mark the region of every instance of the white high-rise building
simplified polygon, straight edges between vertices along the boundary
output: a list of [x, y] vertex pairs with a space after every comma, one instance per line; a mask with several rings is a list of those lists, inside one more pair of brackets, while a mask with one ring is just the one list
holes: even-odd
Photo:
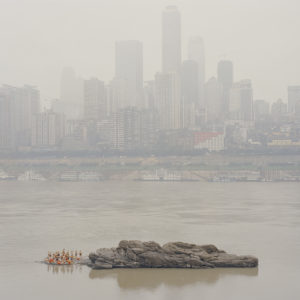
[[107, 104], [106, 89], [104, 83], [96, 78], [92, 78], [89, 80], [85, 80], [84, 83], [84, 118], [87, 120], [101, 121], [107, 117]]
[[110, 115], [116, 112], [120, 109], [131, 106], [131, 101], [129, 89], [128, 85], [126, 81], [126, 80], [119, 78], [114, 78], [110, 83], [108, 87], [108, 107], [109, 115]]
[[182, 57], [181, 42], [181, 17], [179, 12], [176, 6], [169, 6], [163, 11], [162, 18], [162, 73], [176, 73], [180, 71]]
[[157, 73], [155, 77], [155, 107], [159, 114], [159, 119], [160, 129], [165, 130], [182, 128], [181, 103], [180, 80], [179, 74], [171, 73]]
[[214, 123], [222, 120], [223, 107], [222, 104], [222, 86], [215, 77], [210, 78], [205, 85], [205, 104], [207, 121], [214, 122]]
[[253, 94], [252, 85], [250, 80], [243, 80], [241, 81], [233, 84], [232, 88], [231, 88], [230, 92], [229, 111], [231, 119], [238, 120], [248, 121], [252, 121], [253, 119]]
[[231, 89], [233, 84], [233, 64], [231, 61], [227, 60], [222, 60], [218, 63], [217, 74], [217, 78], [220, 85], [221, 83], [222, 89], [222, 102], [223, 110], [224, 114], [227, 114], [229, 110], [230, 92]]
[[130, 40], [128, 41], [120, 41], [116, 42], [115, 55], [115, 76], [116, 80], [123, 81], [127, 88], [128, 95], [129, 101], [128, 106], [141, 107], [142, 103], [143, 91], [143, 44], [139, 41]]
[[39, 112], [40, 100], [40, 96], [39, 92], [35, 87], [29, 86], [25, 86], [21, 88], [5, 85], [0, 88], [0, 148], [13, 149], [17, 147], [30, 146], [31, 136], [31, 128], [33, 115]]
[[182, 63], [181, 74], [181, 99], [182, 105], [181, 105], [183, 121], [183, 128], [191, 128], [195, 127], [196, 119], [196, 110], [199, 109], [199, 85], [198, 77], [199, 71], [197, 62], [193, 60], [187, 60]]
[[32, 147], [43, 148], [54, 147], [59, 145], [61, 141], [65, 134], [65, 118], [63, 114], [58, 114], [51, 111], [44, 111], [46, 112], [36, 114], [33, 118], [32, 125], [32, 130], [31, 143]]
[[197, 36], [190, 38], [188, 46], [188, 56], [189, 60], [192, 60], [196, 62], [198, 66], [198, 79], [199, 99], [199, 104], [202, 108], [204, 105], [204, 95], [205, 73], [205, 53], [204, 42], [202, 38], [198, 36]]

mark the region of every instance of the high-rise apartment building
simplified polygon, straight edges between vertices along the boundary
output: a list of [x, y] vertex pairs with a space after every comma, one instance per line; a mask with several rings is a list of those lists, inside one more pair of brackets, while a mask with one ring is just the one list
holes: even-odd
[[277, 101], [272, 104], [271, 108], [271, 112], [272, 116], [275, 120], [279, 120], [280, 119], [286, 115], [288, 110], [288, 105], [281, 100], [283, 99], [278, 99]]
[[159, 119], [160, 129], [162, 130], [177, 129], [182, 128], [181, 101], [180, 82], [180, 78], [178, 74], [172, 73], [157, 73], [155, 77], [155, 107], [159, 114]]
[[181, 46], [181, 17], [179, 12], [176, 6], [169, 6], [163, 11], [162, 18], [162, 73], [175, 73], [179, 72], [181, 65], [181, 59], [182, 53]]
[[288, 112], [292, 114], [296, 114], [300, 116], [300, 85], [296, 86], [289, 86], [288, 89]]
[[0, 88], [0, 148], [9, 149], [15, 149], [18, 147], [25, 147], [30, 146], [32, 118], [34, 114], [39, 112], [40, 100], [39, 90], [31, 86], [15, 87], [6, 85]]
[[230, 90], [233, 84], [233, 64], [231, 61], [227, 60], [223, 60], [218, 63], [218, 68], [217, 72], [218, 74], [217, 78], [220, 85], [221, 83], [222, 87], [222, 94], [223, 110], [226, 114], [229, 110], [229, 106]]
[[129, 108], [122, 109], [112, 114], [111, 119], [111, 140], [112, 148], [119, 151], [129, 151], [134, 149], [138, 149], [141, 145], [141, 127], [140, 123], [141, 119], [140, 111], [133, 107], [127, 107]]
[[206, 115], [207, 121], [211, 122], [216, 123], [222, 120], [223, 115], [222, 94], [223, 96], [222, 90], [223, 92], [222, 86], [215, 77], [210, 78], [205, 85], [205, 101]]
[[46, 111], [41, 113], [35, 114], [32, 121], [32, 132], [31, 141], [32, 147], [37, 148], [50, 148], [58, 146], [62, 140], [65, 134], [65, 117], [63, 114], [59, 114], [52, 111]]
[[115, 78], [109, 83], [108, 88], [108, 107], [109, 115], [110, 115], [121, 109], [132, 106], [131, 105], [131, 101], [129, 89], [128, 85], [126, 80], [119, 78]]
[[198, 36], [197, 36], [190, 38], [188, 46], [188, 56], [189, 60], [192, 60], [196, 62], [198, 66], [198, 77], [199, 101], [198, 106], [199, 104], [202, 108], [204, 105], [204, 95], [205, 73], [205, 53], [204, 42], [202, 38]]
[[129, 41], [119, 41], [116, 43], [115, 54], [115, 79], [124, 81], [127, 88], [128, 98], [129, 102], [129, 106], [137, 107], [141, 107], [143, 102], [142, 100], [143, 94], [143, 47], [142, 43], [138, 41], [131, 40]]
[[269, 114], [270, 107], [269, 103], [264, 100], [256, 100], [254, 103], [254, 109], [253, 107], [254, 115], [255, 120], [262, 120], [268, 116]]
[[181, 74], [181, 99], [182, 105], [181, 105], [183, 120], [183, 128], [190, 128], [195, 127], [196, 113], [197, 108], [199, 108], [199, 82], [198, 78], [199, 70], [197, 62], [193, 60], [187, 60], [182, 63]]
[[243, 80], [241, 81], [233, 84], [233, 85], [230, 91], [230, 99], [229, 108], [230, 118], [236, 120], [248, 121], [252, 121], [253, 119], [253, 94], [252, 85], [250, 80]]
[[107, 99], [106, 94], [107, 96], [106, 89], [104, 83], [96, 78], [92, 78], [84, 81], [84, 120], [90, 120], [99, 121], [105, 119], [107, 116]]

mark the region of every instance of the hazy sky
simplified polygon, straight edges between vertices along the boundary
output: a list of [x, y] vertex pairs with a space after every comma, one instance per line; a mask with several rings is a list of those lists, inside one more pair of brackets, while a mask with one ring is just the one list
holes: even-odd
[[43, 100], [58, 97], [61, 71], [64, 66], [72, 66], [78, 75], [87, 78], [94, 76], [107, 82], [114, 74], [114, 41], [119, 40], [134, 39], [141, 40], [144, 45], [144, 58], [145, 80], [152, 79], [154, 74], [161, 69], [161, 11], [168, 4], [177, 4], [182, 14], [183, 58], [186, 59], [188, 38], [193, 35], [199, 35], [204, 38], [206, 49], [206, 79], [216, 75], [217, 62], [223, 58], [234, 60], [235, 80], [251, 78], [253, 82], [255, 99], [265, 99], [272, 102], [281, 96], [285, 101], [287, 97], [287, 85], [300, 83], [300, 40], [299, 36], [300, 22], [300, 0], [295, 0], [124, 0], [0, 0], [0, 83], [15, 85], [31, 84], [39, 87]]

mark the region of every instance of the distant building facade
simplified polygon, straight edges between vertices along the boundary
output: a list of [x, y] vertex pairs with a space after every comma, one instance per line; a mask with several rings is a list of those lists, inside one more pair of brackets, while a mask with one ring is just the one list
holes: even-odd
[[46, 112], [39, 113], [34, 115], [32, 123], [32, 134], [31, 143], [32, 147], [37, 148], [50, 148], [59, 146], [62, 140], [65, 135], [65, 117], [63, 114], [59, 114], [52, 111], [44, 111]]
[[241, 81], [233, 84], [233, 85], [230, 91], [230, 97], [229, 108], [230, 118], [234, 120], [251, 121], [253, 120], [253, 94], [252, 85], [250, 80], [243, 80]]
[[97, 121], [105, 119], [107, 116], [107, 94], [105, 84], [101, 81], [96, 78], [92, 78], [89, 80], [85, 80], [84, 83], [84, 120], [92, 120]]
[[138, 41], [131, 40], [129, 41], [119, 41], [116, 43], [115, 56], [115, 78], [124, 82], [127, 88], [128, 98], [128, 106], [137, 107], [141, 107], [143, 102], [142, 100], [143, 96], [143, 47], [142, 43]]
[[224, 133], [220, 132], [195, 132], [194, 135], [194, 148], [200, 150], [208, 150], [209, 152], [220, 151], [224, 150], [225, 149], [224, 142], [225, 137]]
[[187, 60], [182, 63], [181, 74], [181, 98], [182, 106], [181, 104], [182, 114], [182, 124], [184, 128], [190, 128], [195, 127], [196, 119], [196, 111], [199, 107], [199, 80], [198, 78], [199, 70], [197, 62], [191, 60]]
[[180, 81], [179, 75], [172, 73], [157, 73], [155, 77], [155, 107], [159, 113], [159, 117], [160, 129], [165, 130], [182, 128], [181, 102]]
[[204, 42], [202, 38], [198, 36], [197, 36], [190, 38], [188, 46], [188, 59], [196, 62], [198, 67], [198, 77], [197, 75], [198, 81], [198, 101], [197, 106], [203, 107], [204, 105], [204, 86], [206, 78], [205, 73], [205, 51]]
[[29, 147], [31, 142], [31, 132], [33, 115], [39, 112], [40, 106], [40, 95], [38, 90], [32, 86], [16, 87], [5, 85], [0, 88], [0, 148], [7, 149], [16, 149], [20, 147]]
[[223, 60], [218, 63], [217, 73], [217, 78], [219, 83], [222, 87], [222, 96], [223, 110], [225, 114], [229, 112], [230, 91], [232, 87], [233, 83], [234, 76], [233, 71], [233, 64], [231, 61], [227, 60]]

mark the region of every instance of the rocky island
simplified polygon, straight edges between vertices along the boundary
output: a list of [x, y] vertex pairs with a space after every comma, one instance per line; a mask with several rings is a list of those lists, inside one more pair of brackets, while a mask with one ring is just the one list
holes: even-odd
[[162, 246], [155, 242], [127, 241], [123, 239], [116, 248], [101, 248], [89, 254], [89, 259], [88, 266], [94, 269], [130, 268], [191, 268], [195, 269], [210, 268], [253, 268], [258, 266], [258, 258], [251, 256], [241, 256], [229, 254], [213, 245], [198, 245], [180, 242], [176, 242], [168, 243]]

